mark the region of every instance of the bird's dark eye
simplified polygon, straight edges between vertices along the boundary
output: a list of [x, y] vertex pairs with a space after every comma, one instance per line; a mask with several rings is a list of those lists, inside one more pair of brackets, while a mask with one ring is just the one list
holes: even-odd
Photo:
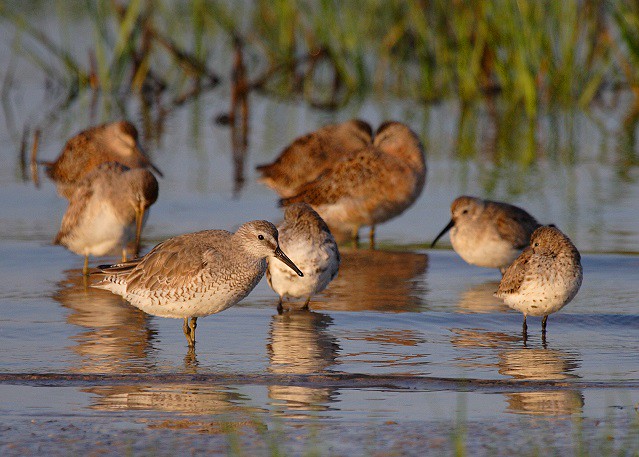
[[468, 210], [466, 209], [462, 211], [462, 214], [467, 214], [468, 212]]
[[259, 240], [264, 240], [264, 236], [261, 234], [259, 234], [258, 237]]
[[536, 247], [540, 246], [539, 245], [538, 241], [537, 243], [536, 241], [533, 246]]

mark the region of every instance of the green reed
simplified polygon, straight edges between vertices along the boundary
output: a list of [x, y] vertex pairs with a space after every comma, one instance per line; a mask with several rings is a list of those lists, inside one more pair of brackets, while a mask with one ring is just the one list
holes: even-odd
[[[191, 88], [208, 81], [208, 89], [215, 87], [213, 76], [228, 80], [233, 52], [233, 38], [240, 38], [244, 44], [250, 86], [286, 97], [299, 96], [320, 107], [335, 108], [347, 103], [352, 96], [375, 92], [427, 101], [455, 98], [467, 105], [496, 95], [534, 118], [542, 108], [551, 104], [587, 107], [603, 88], [621, 86], [636, 87], [639, 76], [639, 6], [630, 0], [615, 2], [588, 0], [492, 0], [462, 1], [357, 0], [346, 2], [331, 0], [257, 0], [253, 2], [202, 0], [175, 3], [167, 0], [133, 0], [126, 2], [104, 0], [71, 4], [59, 1], [48, 11], [58, 16], [58, 22], [89, 21], [93, 30], [92, 42], [88, 43], [90, 59], [76, 55], [34, 24], [29, 12], [49, 2], [12, 2], [0, 7], [0, 17], [13, 26], [17, 34], [38, 44], [20, 49], [42, 71], [55, 76], [61, 86], [77, 91], [91, 88], [107, 92], [155, 90], [172, 92], [179, 101], [199, 93]], [[223, 70], [213, 75], [211, 67]]]

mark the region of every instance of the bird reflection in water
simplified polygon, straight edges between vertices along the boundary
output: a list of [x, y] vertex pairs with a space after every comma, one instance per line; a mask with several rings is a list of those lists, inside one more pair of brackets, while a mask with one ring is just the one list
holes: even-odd
[[195, 347], [189, 346], [186, 354], [184, 358], [184, 362], [185, 372], [192, 374], [197, 374], [200, 365], [195, 351]]
[[78, 269], [65, 271], [66, 278], [59, 283], [57, 290], [52, 297], [70, 311], [66, 319], [68, 323], [84, 329], [71, 337], [77, 343], [72, 349], [80, 356], [76, 365], [70, 370], [77, 373], [112, 373], [116, 372], [139, 373], [146, 372], [152, 365], [148, 357], [153, 350], [152, 342], [156, 332], [150, 324], [148, 315], [127, 303], [120, 297], [106, 291], [89, 287], [90, 280]]
[[[534, 381], [561, 381], [580, 377], [575, 372], [580, 366], [579, 357], [577, 353], [544, 347], [521, 347], [521, 336], [517, 333], [508, 333], [471, 329], [451, 329], [454, 334], [451, 341], [456, 348], [463, 349], [464, 354], [455, 358], [455, 364], [475, 370], [480, 368], [490, 370], [515, 380]], [[508, 405], [507, 411], [513, 413], [556, 416], [580, 413], [584, 403], [581, 391], [574, 389], [553, 390], [551, 386], [535, 391], [528, 386], [524, 386], [522, 392], [505, 393]]]
[[338, 276], [323, 294], [324, 299], [314, 301], [313, 308], [317, 310], [412, 312], [423, 311], [425, 306], [423, 298], [426, 291], [425, 276], [428, 266], [428, 255], [411, 252], [397, 252], [377, 250], [341, 250], [342, 259]]
[[[426, 277], [428, 266], [428, 255], [420, 253], [400, 251], [366, 250], [351, 250], [341, 250], [342, 259], [338, 276], [323, 294], [322, 299], [316, 300], [313, 305], [315, 310], [388, 312], [393, 313], [423, 312], [428, 306], [424, 298], [427, 292]], [[400, 327], [390, 328], [382, 325], [374, 328], [367, 327], [362, 330], [353, 330], [345, 337], [352, 345], [350, 352], [341, 356], [343, 362], [354, 365], [363, 364], [368, 368], [375, 367], [405, 374], [422, 374], [429, 355], [414, 347], [424, 344], [422, 332]]]
[[[543, 348], [524, 348], [500, 351], [498, 365], [500, 374], [523, 380], [550, 381], [563, 380], [580, 377], [573, 372], [580, 366], [575, 354], [559, 350]], [[553, 416], [580, 413], [584, 404], [583, 397], [580, 390], [550, 390], [530, 391], [505, 394], [507, 399], [509, 412]]]
[[457, 306], [457, 311], [461, 313], [486, 313], [509, 312], [508, 306], [504, 304], [502, 300], [498, 299], [493, 295], [499, 286], [499, 281], [491, 281], [474, 285], [461, 292]]
[[[296, 375], [321, 374], [335, 364], [340, 348], [336, 339], [326, 331], [332, 322], [332, 318], [324, 314], [307, 310], [293, 310], [283, 314], [275, 314], [272, 318], [267, 352], [269, 357], [269, 372], [276, 374]], [[328, 410], [336, 389], [320, 386], [315, 387], [280, 385], [269, 385], [268, 390], [273, 405], [281, 415], [291, 418], [308, 418], [311, 412]]]
[[82, 390], [94, 395], [92, 409], [109, 411], [128, 410], [141, 410], [173, 412], [198, 415], [219, 414], [237, 412], [249, 412], [249, 407], [241, 405], [249, 400], [235, 389], [216, 385], [173, 383], [169, 384], [97, 386]]

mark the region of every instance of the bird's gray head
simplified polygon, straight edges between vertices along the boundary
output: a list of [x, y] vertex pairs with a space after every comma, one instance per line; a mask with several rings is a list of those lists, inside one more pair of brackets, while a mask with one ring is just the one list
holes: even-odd
[[483, 210], [485, 204], [484, 201], [478, 198], [469, 196], [460, 196], [453, 201], [451, 205], [451, 218], [448, 224], [437, 236], [430, 246], [433, 247], [436, 243], [444, 234], [457, 225], [463, 224], [465, 221], [469, 221], [479, 216]]
[[480, 215], [484, 208], [484, 202], [482, 199], [470, 196], [461, 196], [456, 198], [451, 205], [451, 217], [455, 222], [473, 219]]
[[244, 249], [252, 254], [262, 258], [271, 257], [275, 257], [284, 263], [297, 273], [300, 277], [304, 275], [299, 269], [285, 254], [279, 247], [278, 238], [278, 229], [271, 223], [264, 220], [258, 220], [245, 223], [239, 227], [235, 234], [239, 239]]
[[327, 225], [320, 215], [308, 204], [304, 202], [298, 202], [300, 203], [295, 203], [286, 207], [285, 212], [285, 222], [288, 227], [299, 225], [305, 227], [313, 227], [319, 230], [330, 231]]

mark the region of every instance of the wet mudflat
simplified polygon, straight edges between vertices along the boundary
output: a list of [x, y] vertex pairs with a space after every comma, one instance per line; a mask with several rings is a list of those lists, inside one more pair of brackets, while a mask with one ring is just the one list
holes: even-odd
[[[538, 320], [530, 319], [530, 337], [524, 346], [520, 316], [492, 297], [500, 273], [467, 265], [452, 251], [387, 244], [377, 251], [343, 249], [343, 268], [334, 284], [313, 302], [310, 312], [292, 311], [277, 315], [275, 294], [263, 283], [239, 305], [200, 322], [196, 351], [187, 350], [179, 321], [147, 316], [113, 294], [90, 288], [80, 272], [82, 259], [49, 244], [37, 231], [46, 232], [48, 216], [34, 209], [36, 222], [20, 236], [6, 236], [1, 245], [3, 288], [1, 298], [0, 338], [3, 350], [0, 378], [3, 454], [92, 452], [116, 455], [128, 452], [168, 455], [178, 452], [305, 453], [315, 451], [325, 454], [420, 454], [424, 448], [447, 453], [462, 444], [475, 452], [509, 454], [525, 445], [530, 454], [547, 451], [566, 452], [580, 447], [636, 449], [639, 358], [636, 271], [639, 260], [634, 254], [584, 253], [584, 285], [574, 303], [550, 318], [547, 342], [542, 344]], [[48, 192], [13, 183], [7, 187], [20, 187], [34, 204]]]

